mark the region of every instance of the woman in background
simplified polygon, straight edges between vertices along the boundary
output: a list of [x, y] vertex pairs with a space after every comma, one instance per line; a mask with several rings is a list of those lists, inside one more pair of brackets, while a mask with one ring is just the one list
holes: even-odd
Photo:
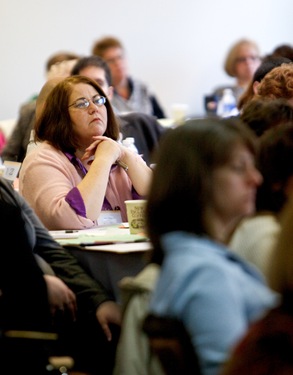
[[92, 49], [92, 53], [103, 58], [109, 66], [111, 73], [113, 83], [114, 91], [112, 102], [113, 106], [121, 114], [135, 112], [139, 112], [154, 116], [159, 119], [165, 117], [164, 111], [156, 96], [145, 83], [133, 77], [129, 74], [126, 53], [125, 49], [121, 41], [115, 37], [111, 36], [107, 36], [95, 41]]
[[277, 67], [273, 69], [265, 75], [259, 84], [257, 88], [257, 93], [255, 96], [256, 99], [274, 99], [281, 98], [287, 101], [287, 103], [293, 106], [293, 62], [288, 63], [284, 63]]
[[238, 104], [238, 109], [241, 110], [245, 107], [245, 105], [251, 101], [257, 93], [257, 88], [261, 81], [267, 73], [269, 73], [272, 69], [285, 63], [289, 63], [292, 61], [284, 57], [266, 56], [268, 57], [264, 58], [260, 65], [255, 72], [250, 83], [239, 99]]
[[146, 197], [152, 172], [141, 157], [119, 143], [119, 127], [114, 115], [111, 105], [104, 92], [96, 82], [84, 76], [73, 76], [65, 79], [55, 86], [46, 99], [46, 104], [35, 126], [35, 140], [42, 143], [34, 149], [25, 157], [20, 171], [19, 190], [48, 229], [81, 229], [88, 228], [98, 225], [119, 223], [123, 221], [127, 221], [125, 200]]
[[246, 89], [250, 83], [256, 70], [259, 66], [261, 62], [259, 46], [253, 41], [245, 39], [241, 39], [233, 45], [229, 50], [226, 57], [224, 64], [224, 69], [228, 76], [233, 77], [235, 81], [233, 85], [221, 86], [215, 89], [214, 94], [220, 99], [223, 94], [223, 90], [227, 88], [231, 88], [236, 99], [238, 101], [240, 97]]

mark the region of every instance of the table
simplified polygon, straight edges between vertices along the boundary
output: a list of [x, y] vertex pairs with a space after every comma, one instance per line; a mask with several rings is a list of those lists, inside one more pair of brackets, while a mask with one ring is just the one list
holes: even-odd
[[[61, 244], [65, 246], [70, 245], [72, 253], [77, 257], [81, 264], [95, 279], [101, 283], [117, 302], [121, 302], [119, 285], [118, 284], [121, 279], [126, 276], [134, 276], [142, 270], [148, 262], [147, 258], [147, 254], [151, 249], [151, 245], [143, 233], [136, 235], [130, 235], [127, 223], [122, 223], [118, 225], [102, 226], [95, 228], [77, 231], [50, 231], [51, 235]], [[112, 243], [107, 245], [102, 243], [103, 241]], [[94, 241], [98, 244], [93, 245]]]

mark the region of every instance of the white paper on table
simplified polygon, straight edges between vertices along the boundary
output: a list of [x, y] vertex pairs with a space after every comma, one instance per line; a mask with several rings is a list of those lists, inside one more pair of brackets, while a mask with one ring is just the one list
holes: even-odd
[[74, 238], [78, 238], [80, 234], [80, 231], [67, 231], [69, 232], [62, 230], [58, 230], [54, 231], [49, 231], [49, 232], [54, 239], [63, 239]]
[[85, 246], [84, 249], [86, 250], [97, 251], [110, 252], [119, 253], [142, 252], [148, 251], [152, 249], [150, 242], [135, 242], [131, 243], [124, 243], [105, 245], [89, 246]]

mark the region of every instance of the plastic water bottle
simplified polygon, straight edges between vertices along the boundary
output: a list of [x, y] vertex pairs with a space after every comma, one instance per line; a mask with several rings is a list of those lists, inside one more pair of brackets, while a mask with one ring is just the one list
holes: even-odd
[[134, 152], [138, 154], [139, 153], [137, 148], [135, 144], [135, 140], [134, 137], [128, 137], [123, 140], [122, 139], [122, 144], [126, 147], [130, 149]]
[[6, 167], [3, 163], [1, 156], [0, 159], [0, 176], [3, 176], [5, 172]]
[[227, 88], [223, 90], [223, 95], [221, 99], [219, 100], [217, 110], [217, 114], [219, 117], [223, 117], [236, 116], [239, 112], [237, 108], [237, 102], [232, 90], [228, 88]]

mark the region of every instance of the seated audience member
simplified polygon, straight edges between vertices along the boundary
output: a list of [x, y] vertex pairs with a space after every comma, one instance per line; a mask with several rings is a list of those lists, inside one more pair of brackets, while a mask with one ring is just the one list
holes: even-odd
[[276, 46], [270, 56], [284, 57], [290, 59], [292, 62], [293, 60], [293, 46], [288, 44], [282, 44], [277, 46]]
[[[21, 105], [18, 118], [15, 126], [4, 148], [1, 156], [3, 160], [22, 162], [26, 154], [28, 143], [29, 145], [30, 135], [35, 123], [35, 114], [36, 100], [38, 95], [34, 95], [28, 102]], [[46, 78], [50, 79], [57, 76], [60, 77], [64, 77], [69, 76], [72, 66], [78, 57], [78, 55], [68, 52], [59, 52], [49, 57], [46, 63]]]
[[251, 100], [245, 105], [240, 115], [240, 119], [248, 125], [254, 132], [257, 136], [261, 136], [265, 131], [282, 123], [285, 123], [293, 121], [293, 106], [289, 105], [285, 99], [262, 99], [260, 98]]
[[[161, 140], [147, 203], [147, 232], [154, 247], [150, 261], [161, 266], [158, 276], [154, 275], [148, 288], [153, 290], [147, 312], [160, 316], [166, 316], [181, 320], [190, 336], [201, 365], [202, 374], [207, 375], [217, 374], [227, 357], [231, 348], [243, 334], [249, 325], [276, 303], [276, 296], [266, 285], [260, 273], [231, 252], [226, 245], [229, 237], [237, 223], [243, 216], [253, 214], [255, 206], [254, 198], [257, 187], [261, 182], [261, 176], [255, 167], [255, 139], [253, 133], [236, 118], [229, 119], [200, 119], [186, 121], [184, 125], [168, 132]], [[137, 313], [128, 305], [123, 317], [122, 332], [127, 321], [133, 322], [133, 329], [141, 327], [141, 321], [136, 321]]]
[[238, 104], [238, 110], [242, 110], [245, 104], [249, 102], [257, 93], [257, 87], [265, 75], [269, 72], [274, 68], [284, 63], [289, 63], [292, 61], [291, 60], [284, 57], [266, 56], [268, 57], [264, 58], [261, 64], [255, 72], [251, 81], [249, 85], [239, 99]]
[[[27, 203], [11, 186], [9, 182], [0, 177], [1, 227], [6, 234], [10, 231], [9, 226], [16, 230], [17, 236], [3, 236], [3, 249], [8, 249], [12, 251], [2, 251], [1, 284], [2, 296], [0, 300], [1, 307], [6, 288], [10, 294], [7, 306], [10, 310], [1, 310], [0, 316], [3, 328], [3, 313], [11, 324], [14, 320], [28, 330], [45, 330], [47, 326], [52, 327], [48, 322], [48, 303], [45, 297], [47, 285], [50, 309], [53, 313], [68, 310], [75, 319], [72, 323], [64, 327], [60, 326], [62, 337], [61, 343], [76, 362], [76, 369], [89, 371], [94, 373], [111, 374], [119, 331], [120, 319], [120, 309], [111, 296], [106, 292], [105, 288], [92, 278], [79, 264], [76, 258], [67, 250], [61, 246], [54, 240]], [[38, 260], [46, 261], [50, 265], [56, 276], [44, 275], [36, 266], [32, 254], [36, 254]], [[75, 302], [78, 306], [75, 313]], [[76, 297], [71, 292], [68, 287], [75, 293]], [[15, 240], [18, 245], [13, 246]], [[13, 266], [14, 272], [10, 272]]]
[[260, 52], [258, 45], [253, 41], [245, 39], [241, 39], [231, 46], [226, 56], [224, 64], [224, 69], [228, 76], [235, 78], [235, 83], [232, 85], [227, 85], [218, 87], [214, 90], [214, 94], [220, 99], [223, 94], [223, 90], [226, 88], [231, 88], [236, 99], [237, 102], [240, 97], [246, 89], [250, 83], [254, 73], [261, 63]]
[[17, 235], [9, 236], [3, 236], [0, 267], [0, 328], [1, 332], [0, 345], [0, 372], [15, 375], [23, 373], [40, 374], [44, 374], [46, 366], [48, 362], [48, 355], [46, 351], [45, 346], [39, 345], [38, 351], [32, 352], [26, 341], [26, 346], [21, 345], [17, 340], [6, 337], [7, 332], [11, 332], [36, 331], [43, 334], [55, 332], [51, 320], [50, 307], [48, 299], [48, 292], [44, 276], [35, 259], [27, 243], [27, 239], [25, 235], [24, 225], [19, 207], [12, 207], [6, 202], [0, 201], [0, 214], [1, 230], [5, 233], [11, 232], [12, 228], [16, 231]]
[[2, 152], [1, 156], [4, 161], [11, 161], [22, 162], [25, 156], [28, 143], [29, 143], [30, 133], [34, 125], [35, 119], [35, 109], [36, 103], [35, 99], [23, 104], [20, 108], [19, 115], [17, 121], [9, 138]]
[[270, 99], [281, 98], [285, 99], [288, 103], [293, 106], [293, 62], [290, 63], [285, 63], [280, 66], [273, 68], [270, 72], [265, 75], [259, 84], [257, 88], [257, 93], [254, 98]]
[[33, 208], [45, 226], [49, 229], [83, 229], [106, 223], [116, 223], [128, 220], [124, 200], [146, 197], [152, 172], [141, 157], [117, 142], [119, 135], [119, 127], [110, 103], [106, 98], [105, 93], [96, 82], [84, 76], [71, 76], [63, 80], [55, 86], [46, 99], [46, 104], [35, 126], [35, 137], [41, 144], [28, 153], [21, 166], [19, 181], [19, 191]]
[[[34, 374], [44, 374], [49, 354], [55, 354], [55, 343], [43, 345], [39, 343], [38, 353], [31, 348], [29, 340], [24, 340], [23, 344], [19, 341], [7, 338], [5, 333], [11, 331], [17, 332], [32, 331], [42, 334], [51, 333], [59, 334], [57, 323], [61, 309], [70, 317], [71, 323], [76, 317], [76, 299], [74, 293], [57, 277], [52, 274], [44, 274], [43, 268], [44, 260], [40, 267], [40, 258], [34, 256], [32, 249], [31, 238], [28, 234], [27, 220], [23, 217], [26, 213], [19, 205], [12, 202], [16, 193], [11, 187], [9, 182], [0, 177], [0, 222], [3, 235], [1, 241], [0, 284], [0, 328], [1, 332], [0, 345], [0, 373], [20, 374], [25, 371]], [[15, 234], [9, 236], [12, 230]]]
[[[70, 75], [72, 76], [76, 75], [80, 75], [85, 76], [92, 79], [97, 82], [106, 94], [108, 99], [112, 101], [113, 93], [112, 78], [110, 69], [108, 65], [105, 60], [98, 56], [94, 55], [89, 56], [81, 57], [76, 62], [72, 68]], [[115, 108], [112, 103], [112, 107], [115, 113]]]
[[[144, 113], [133, 112], [129, 114], [120, 115], [116, 112], [116, 117], [119, 124], [121, 133], [123, 138], [132, 137], [135, 139], [135, 144], [138, 150], [139, 154], [141, 154], [148, 165], [151, 164], [151, 156], [157, 146], [160, 136], [165, 132], [165, 128], [161, 125], [159, 123], [153, 115], [149, 115]], [[112, 102], [113, 94], [113, 89], [110, 70], [106, 62], [101, 57], [93, 55], [91, 56], [80, 58], [72, 69], [71, 75], [82, 75], [94, 79], [99, 84], [106, 94], [108, 99]]]
[[140, 112], [152, 115], [160, 119], [166, 117], [163, 110], [155, 95], [150, 91], [146, 84], [130, 76], [128, 71], [125, 48], [117, 38], [110, 36], [108, 37], [104, 37], [96, 41], [93, 46], [92, 50], [92, 54], [102, 57], [110, 67], [114, 89], [114, 93], [112, 101], [113, 106], [121, 113]]
[[54, 54], [47, 60], [46, 67], [46, 79], [48, 80], [57, 77], [61, 77], [65, 78], [69, 76], [72, 68], [73, 66], [79, 58], [80, 56], [75, 53], [68, 52], [64, 51], [60, 51], [60, 52]]
[[293, 254], [291, 245], [293, 240], [292, 236], [293, 232], [293, 206], [292, 197], [290, 197], [285, 206], [281, 216], [281, 225], [280, 234], [276, 246], [272, 252], [268, 276], [268, 281], [272, 289], [276, 290], [280, 294], [281, 298], [280, 304], [276, 307], [268, 311], [265, 316], [253, 324], [233, 350], [221, 374], [222, 375], [268, 375], [293, 374], [293, 307], [293, 293], [292, 289], [293, 281]]
[[[35, 108], [35, 122], [40, 118], [45, 106], [47, 97], [56, 85], [64, 79], [63, 77], [56, 77], [47, 80], [39, 92]], [[35, 136], [34, 129], [32, 129], [30, 133], [30, 137], [29, 142], [27, 146], [26, 154], [30, 152], [35, 146], [37, 146], [38, 142], [35, 142]]]
[[[70, 310], [73, 318], [75, 314], [75, 295], [60, 279], [55, 276], [51, 268], [47, 268], [46, 262], [44, 262], [37, 256], [33, 260], [33, 247], [35, 241], [33, 237], [34, 231], [29, 233], [32, 228], [28, 227], [32, 224], [27, 219], [27, 214], [31, 212], [15, 190], [14, 191], [8, 180], [0, 177], [0, 203], [2, 208], [0, 212], [1, 228], [9, 224], [15, 231], [20, 237], [15, 240], [20, 242], [19, 246], [13, 246], [11, 241], [13, 241], [15, 236], [3, 236], [2, 242], [3, 248], [10, 248], [14, 251], [3, 251], [2, 257], [11, 261], [15, 261], [14, 269], [18, 268], [18, 272], [11, 272], [11, 266], [7, 267], [6, 261], [0, 262], [3, 268], [1, 272], [1, 278], [3, 275], [3, 280], [9, 291], [9, 283], [12, 291], [18, 283], [18, 288], [23, 287], [22, 283], [12, 281], [16, 274], [18, 275], [25, 274], [30, 275], [26, 268], [25, 264], [38, 264], [39, 271], [34, 275], [41, 274], [44, 280], [41, 284], [45, 284], [47, 291], [50, 310], [53, 316], [59, 309]], [[42, 329], [38, 324], [38, 320], [33, 318], [28, 319], [24, 310], [17, 319], [13, 313], [20, 315], [16, 308], [15, 311], [10, 311], [7, 318], [15, 319], [14, 324], [31, 324], [31, 328], [36, 329]], [[19, 298], [25, 298], [25, 295], [20, 294], [18, 298], [12, 297], [11, 302], [20, 303]], [[22, 254], [14, 254], [22, 247], [30, 250], [28, 255], [25, 249]], [[5, 301], [5, 294], [3, 291], [3, 283], [1, 287], [2, 292], [1, 296]], [[20, 219], [17, 221], [16, 211], [20, 213]], [[11, 281], [7, 281], [10, 274]], [[26, 325], [25, 329], [30, 328]], [[27, 289], [28, 294], [31, 291]], [[14, 225], [15, 221], [18, 226]], [[28, 276], [26, 281], [29, 281]]]
[[229, 244], [233, 252], [235, 252], [244, 259], [257, 266], [266, 278], [272, 250], [277, 240], [280, 228], [279, 217], [280, 213], [288, 199], [293, 192], [293, 120], [289, 123], [284, 122], [266, 131], [259, 139], [259, 149], [257, 159], [257, 166], [263, 177], [263, 184], [258, 188], [256, 202], [256, 214], [242, 221], [234, 233]]

